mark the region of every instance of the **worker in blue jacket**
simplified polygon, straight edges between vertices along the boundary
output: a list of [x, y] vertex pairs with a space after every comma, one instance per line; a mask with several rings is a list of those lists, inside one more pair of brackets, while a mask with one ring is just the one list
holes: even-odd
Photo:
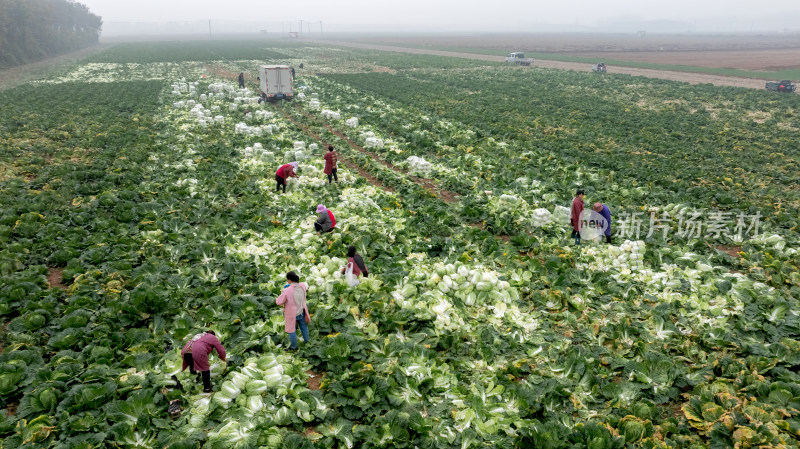
[[607, 225], [604, 234], [606, 238], [606, 243], [611, 244], [611, 216], [609, 208], [605, 205], [601, 203], [597, 202], [593, 204], [593, 210], [598, 213], [605, 218]]

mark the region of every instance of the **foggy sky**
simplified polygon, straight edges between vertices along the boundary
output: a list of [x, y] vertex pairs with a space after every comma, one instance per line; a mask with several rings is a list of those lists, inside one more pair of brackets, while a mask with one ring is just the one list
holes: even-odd
[[[778, 27], [799, 27], [795, 23], [800, 12], [800, 4], [793, 2], [769, 2], [749, 0], [519, 0], [303, 0], [140, 0], [132, 1], [108, 0], [78, 0], [103, 18], [104, 22], [158, 22], [204, 20], [218, 20], [277, 23], [302, 19], [315, 22], [321, 21], [330, 31], [345, 31], [342, 27], [361, 25], [372, 27], [385, 26], [387, 31], [415, 30], [462, 31], [475, 30], [514, 31], [523, 30], [534, 24], [583, 26], [596, 26], [608, 21], [680, 21], [702, 29], [704, 23], [733, 23], [744, 30]], [[766, 5], [780, 5], [778, 11]]]

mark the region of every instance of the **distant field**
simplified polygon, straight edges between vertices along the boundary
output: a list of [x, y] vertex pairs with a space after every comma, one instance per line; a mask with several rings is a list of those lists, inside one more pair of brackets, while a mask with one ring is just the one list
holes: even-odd
[[530, 35], [425, 36], [391, 36], [364, 38], [351, 36], [348, 41], [493, 55], [503, 55], [511, 51], [526, 51], [530, 56], [540, 59], [590, 63], [602, 60], [611, 65], [696, 72], [743, 77], [800, 79], [800, 38], [796, 35], [689, 36], [580, 35]]

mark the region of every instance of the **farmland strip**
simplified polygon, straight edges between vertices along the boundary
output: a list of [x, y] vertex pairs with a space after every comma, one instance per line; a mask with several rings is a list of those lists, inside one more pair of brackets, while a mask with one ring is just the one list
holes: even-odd
[[[684, 82], [691, 84], [711, 84], [719, 86], [742, 87], [756, 89], [763, 89], [767, 80], [697, 73], [614, 66], [614, 73]], [[355, 43], [339, 41], [317, 41], [322, 44], [344, 47], [413, 54], [421, 54], [468, 59], [481, 61], [502, 62], [504, 58], [499, 56], [485, 55], [452, 51], [434, 50], [393, 46]], [[587, 64], [551, 60], [537, 59], [534, 65], [538, 67], [585, 72], [587, 68]]]
[[[364, 148], [342, 133], [333, 127], [329, 123], [321, 122], [327, 129], [338, 137], [346, 141], [353, 149], [362, 153], [368, 156], [392, 170], [407, 176], [413, 181], [432, 193], [446, 203], [452, 203], [458, 201], [458, 195], [454, 193], [441, 188], [433, 181], [411, 175], [408, 171], [398, 167], [391, 163], [382, 159], [376, 154]], [[306, 111], [302, 110], [300, 106], [296, 106], [309, 120], [316, 120], [313, 116]]]
[[[350, 169], [359, 173], [359, 175], [365, 178], [373, 185], [389, 192], [394, 192], [395, 189], [384, 184], [361, 167], [344, 157], [340, 153], [338, 160], [345, 164]], [[323, 138], [312, 131], [308, 127], [308, 126], [296, 120], [290, 115], [285, 112], [282, 108], [274, 108], [281, 113], [283, 117], [292, 122], [296, 126], [300, 128], [305, 134], [322, 144], [323, 149], [327, 148], [329, 144]]]

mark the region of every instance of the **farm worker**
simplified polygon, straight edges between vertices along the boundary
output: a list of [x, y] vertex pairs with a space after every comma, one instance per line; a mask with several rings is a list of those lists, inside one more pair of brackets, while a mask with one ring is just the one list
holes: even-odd
[[573, 229], [571, 237], [575, 239], [575, 244], [579, 246], [581, 241], [580, 230], [580, 218], [584, 208], [583, 200], [584, 194], [584, 190], [578, 189], [572, 204], [571, 211], [571, 222]]
[[216, 348], [218, 355], [222, 361], [226, 361], [226, 351], [213, 331], [209, 330], [195, 335], [183, 348], [181, 352], [183, 362], [182, 371], [188, 367], [193, 375], [198, 371], [203, 383], [204, 389], [204, 393], [212, 393], [210, 375], [209, 354]]
[[593, 210], [603, 216], [606, 220], [607, 226], [604, 232], [606, 239], [606, 243], [611, 244], [611, 216], [609, 208], [605, 205], [598, 202], [593, 204]]
[[294, 78], [295, 78], [295, 71], [294, 67], [290, 67], [291, 71], [291, 77]]
[[331, 232], [334, 230], [336, 222], [333, 213], [329, 210], [323, 205], [319, 204], [317, 207], [316, 212], [318, 214], [318, 218], [314, 224], [315, 230], [319, 233], [324, 233]]
[[297, 161], [282, 165], [277, 171], [275, 177], [277, 184], [276, 189], [279, 193], [282, 185], [283, 187], [283, 192], [286, 193], [286, 179], [297, 176], [296, 172], [300, 164]]
[[241, 88], [245, 88], [245, 85], [244, 76], [243, 72], [240, 72], [240, 74], [238, 76], [239, 87]]
[[[347, 252], [348, 264], [352, 264], [353, 270], [353, 274], [358, 278], [363, 272], [364, 277], [368, 277], [369, 273], [364, 263], [363, 259], [356, 251], [356, 246], [350, 245]], [[342, 273], [344, 274], [347, 268], [348, 267], [342, 268]]]
[[328, 152], [324, 156], [325, 164], [324, 169], [324, 173], [327, 175], [330, 185], [334, 179], [338, 184], [337, 169], [337, 164], [338, 158], [333, 146], [328, 146]]
[[307, 307], [306, 294], [308, 287], [306, 283], [301, 283], [298, 275], [291, 270], [285, 277], [289, 283], [289, 287], [285, 288], [276, 300], [276, 304], [284, 307], [285, 332], [289, 333], [290, 343], [289, 350], [298, 350], [298, 344], [296, 327], [299, 326], [304, 340], [306, 343], [310, 342], [310, 338], [307, 325], [312, 319]]

